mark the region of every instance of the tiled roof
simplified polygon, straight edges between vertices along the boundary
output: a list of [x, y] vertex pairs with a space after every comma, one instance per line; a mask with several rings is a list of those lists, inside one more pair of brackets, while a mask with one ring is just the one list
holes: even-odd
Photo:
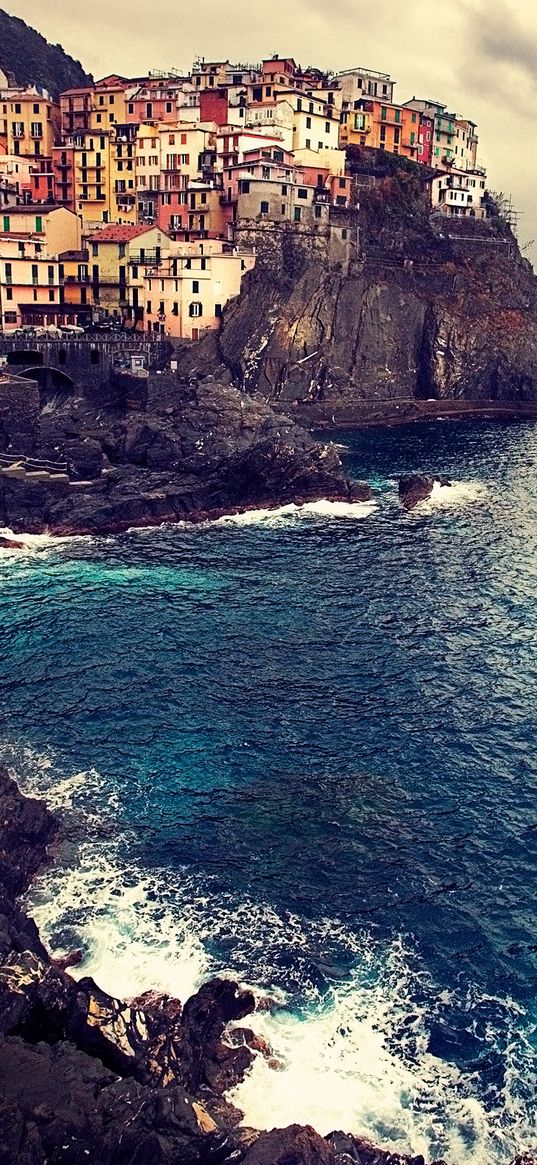
[[126, 242], [138, 236], [146, 233], [154, 228], [140, 225], [112, 224], [85, 236], [90, 242]]
[[41, 216], [59, 209], [67, 209], [56, 204], [50, 204], [31, 203], [12, 206], [8, 206], [3, 209], [3, 213], [7, 217], [14, 215], [34, 215]]

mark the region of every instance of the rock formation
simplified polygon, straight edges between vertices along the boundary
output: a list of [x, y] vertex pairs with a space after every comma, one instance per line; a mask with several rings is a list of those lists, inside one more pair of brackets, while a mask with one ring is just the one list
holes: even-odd
[[183, 350], [183, 367], [215, 368], [221, 360], [237, 384], [300, 417], [306, 423], [338, 421], [349, 423], [410, 419], [433, 412], [488, 408], [537, 411], [537, 280], [506, 223], [494, 216], [485, 222], [431, 216], [425, 188], [416, 168], [414, 174], [403, 171], [381, 178], [372, 174], [370, 188], [359, 191], [360, 211], [356, 218], [361, 238], [346, 267], [317, 257], [291, 228], [270, 232], [262, 222], [248, 237], [256, 244], [256, 267], [245, 279], [241, 296], [225, 309], [222, 333], [199, 345], [199, 351]]
[[[75, 982], [46, 952], [35, 926], [17, 904], [57, 837], [58, 825], [43, 803], [22, 796], [4, 768], [0, 772], [0, 1165], [136, 1165], [215, 1165], [242, 1161], [250, 1165], [424, 1165], [423, 1158], [389, 1153], [345, 1132], [335, 1131], [324, 1139], [310, 1127], [291, 1126], [262, 1133], [240, 1126], [241, 1114], [225, 1100], [222, 1094], [240, 1080], [256, 1055], [270, 1052], [245, 1029], [234, 1026], [255, 1009], [254, 995], [228, 980], [216, 979], [204, 985], [186, 1004], [151, 992], [127, 1004], [106, 994], [88, 977]], [[537, 1165], [531, 1157], [524, 1157], [518, 1165]]]
[[274, 412], [261, 397], [255, 398], [209, 376], [181, 381], [174, 375], [166, 374], [150, 377], [145, 411], [126, 406], [119, 376], [115, 385], [104, 385], [102, 391], [81, 388], [46, 399], [40, 416], [37, 450], [33, 455], [68, 465], [68, 472], [27, 472], [14, 466], [12, 474], [0, 467], [0, 525], [15, 531], [71, 533], [117, 532], [132, 526], [212, 516], [235, 510], [325, 498], [356, 500], [372, 496], [368, 487], [351, 483], [345, 476], [335, 449], [320, 445], [293, 421]]

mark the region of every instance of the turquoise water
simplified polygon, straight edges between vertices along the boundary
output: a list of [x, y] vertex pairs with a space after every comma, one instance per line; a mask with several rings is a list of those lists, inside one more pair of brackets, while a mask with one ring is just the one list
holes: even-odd
[[[336, 436], [349, 469], [375, 486], [374, 505], [294, 507], [209, 524], [129, 532], [118, 539], [38, 540], [31, 554], [6, 554], [1, 560], [3, 755], [26, 784], [67, 809], [69, 840], [63, 859], [33, 888], [31, 904], [54, 950], [84, 948], [85, 965], [109, 990], [127, 994], [155, 985], [183, 996], [209, 974], [223, 970], [253, 984], [275, 1002], [254, 1019], [283, 1066], [276, 1072], [259, 1060], [236, 1098], [250, 1123], [267, 1125], [307, 1119], [323, 1132], [345, 1126], [392, 1147], [463, 1162], [503, 1162], [535, 1142], [537, 769], [534, 749], [536, 696], [537, 427], [533, 425], [440, 424]], [[412, 469], [447, 473], [455, 482], [409, 515], [399, 510], [395, 477]]]

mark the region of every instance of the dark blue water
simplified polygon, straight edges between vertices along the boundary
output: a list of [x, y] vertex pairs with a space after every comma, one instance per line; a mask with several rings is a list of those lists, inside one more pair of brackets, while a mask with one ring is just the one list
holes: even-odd
[[[438, 424], [339, 436], [349, 469], [376, 487], [375, 506], [253, 516], [191, 529], [179, 527], [44, 546], [31, 555], [6, 555], [1, 561], [3, 754], [28, 784], [70, 808], [70, 852], [36, 887], [32, 905], [54, 948], [84, 947], [88, 968], [111, 990], [134, 991], [155, 984], [183, 994], [205, 975], [223, 968], [271, 993], [281, 1004], [257, 1023], [285, 1065], [279, 1073], [260, 1062], [238, 1096], [250, 1123], [310, 1120], [323, 1131], [343, 1124], [392, 1146], [468, 1162], [503, 1161], [537, 1141], [535, 1121], [537, 940], [535, 910], [537, 855], [537, 762], [534, 748], [537, 700], [537, 425]], [[416, 469], [447, 473], [457, 483], [409, 515], [399, 510], [394, 477]]]

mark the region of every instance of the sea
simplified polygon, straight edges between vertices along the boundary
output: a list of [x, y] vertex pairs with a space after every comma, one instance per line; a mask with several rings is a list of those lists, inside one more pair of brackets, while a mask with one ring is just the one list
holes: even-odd
[[[309, 1121], [322, 1135], [339, 1127], [385, 1147], [463, 1165], [498, 1165], [537, 1145], [537, 754], [537, 423], [442, 422], [323, 435], [337, 444], [348, 472], [372, 485], [375, 498], [364, 504], [321, 503], [245, 513], [196, 526], [180, 524], [97, 538], [33, 537], [28, 552], [3, 552], [0, 558], [1, 684], [1, 755], [26, 791], [44, 796], [64, 815], [64, 839], [54, 865], [40, 874], [27, 899], [52, 953], [84, 952], [76, 975], [90, 974], [109, 992], [129, 998], [151, 987], [184, 999], [212, 975], [227, 975], [254, 988], [260, 1003], [251, 1023], [274, 1051], [271, 1063], [261, 1054], [230, 1098], [257, 1129]], [[430, 499], [406, 513], [398, 503], [397, 477], [413, 470], [448, 475], [452, 486], [436, 486]]]

